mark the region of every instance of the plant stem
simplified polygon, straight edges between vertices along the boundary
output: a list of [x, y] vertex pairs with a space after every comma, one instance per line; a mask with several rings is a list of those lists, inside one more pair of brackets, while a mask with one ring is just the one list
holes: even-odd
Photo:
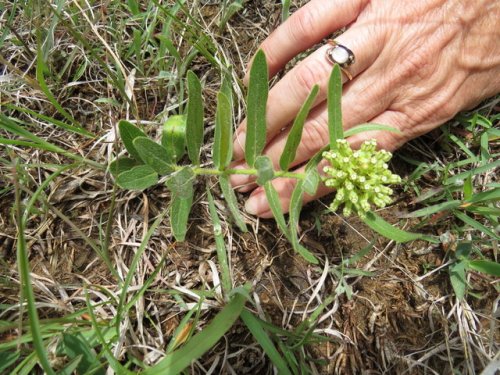
[[[227, 169], [225, 170], [211, 169], [199, 167], [194, 167], [193, 172], [197, 175], [211, 175], [215, 176], [226, 175], [253, 175], [258, 176], [258, 169]], [[297, 173], [285, 171], [275, 171], [274, 173], [275, 177], [291, 178], [299, 180], [303, 180], [305, 177], [305, 173]]]

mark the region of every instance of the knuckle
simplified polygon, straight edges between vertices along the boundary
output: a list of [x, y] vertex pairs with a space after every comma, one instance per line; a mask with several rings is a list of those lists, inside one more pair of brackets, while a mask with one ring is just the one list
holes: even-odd
[[328, 139], [329, 135], [327, 126], [315, 119], [313, 119], [304, 127], [302, 140], [301, 143], [301, 153], [305, 154], [309, 156], [314, 154], [323, 146], [328, 143]]
[[308, 94], [316, 84], [321, 84], [325, 75], [325, 69], [319, 61], [311, 60], [303, 63], [297, 67], [297, 70], [295, 75], [297, 83], [297, 87], [300, 91], [300, 96], [301, 98]]
[[316, 20], [315, 14], [313, 10], [305, 11], [302, 9], [300, 9], [291, 16], [288, 25], [289, 29], [289, 33], [294, 39], [298, 41], [309, 40], [314, 37], [314, 33]]

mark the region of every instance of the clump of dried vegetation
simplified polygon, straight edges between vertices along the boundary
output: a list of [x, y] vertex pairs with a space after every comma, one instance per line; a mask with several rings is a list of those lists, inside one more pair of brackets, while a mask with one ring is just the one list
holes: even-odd
[[304, 208], [299, 223], [301, 244], [319, 261], [314, 265], [299, 255], [274, 221], [263, 221], [243, 214], [235, 226], [216, 176], [202, 176], [193, 185], [193, 203], [184, 242], [176, 242], [169, 217], [172, 194], [163, 183], [143, 191], [127, 191], [118, 187], [109, 170], [111, 161], [124, 153], [117, 126], [122, 119], [141, 128], [151, 138], [160, 140], [166, 119], [186, 112], [188, 70], [200, 77], [205, 105], [204, 140], [200, 155], [201, 166], [211, 166], [218, 91], [232, 93], [234, 125], [245, 116], [245, 91], [238, 78], [261, 40], [286, 17], [289, 2], [247, 1], [119, 1], [98, 3], [36, 1], [0, 3], [0, 373], [58, 372], [67, 373], [143, 372], [150, 373], [288, 373], [430, 373], [494, 374], [499, 352], [498, 243], [499, 153], [498, 100], [494, 98], [472, 112], [463, 114], [431, 135], [408, 144], [396, 154], [391, 167], [404, 178], [395, 202], [377, 214], [399, 228], [428, 233], [436, 242], [420, 236], [407, 243], [377, 235], [360, 219], [331, 214], [321, 201]]

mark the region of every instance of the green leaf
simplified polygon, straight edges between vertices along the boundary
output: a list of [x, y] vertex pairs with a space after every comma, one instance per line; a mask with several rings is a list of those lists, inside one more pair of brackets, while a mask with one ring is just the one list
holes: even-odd
[[319, 92], [319, 86], [315, 85], [312, 90], [307, 99], [303, 105], [294, 121], [293, 125], [289, 134], [282, 154], [280, 160], [280, 166], [283, 171], [287, 171], [291, 163], [295, 160], [296, 154], [297, 149], [300, 143], [305, 122], [315, 100]]
[[243, 219], [240, 211], [238, 207], [238, 204], [235, 192], [231, 185], [227, 176], [220, 175], [219, 178], [219, 184], [224, 195], [225, 201], [227, 202], [229, 209], [236, 224], [242, 232], [247, 232], [247, 227]]
[[347, 138], [352, 136], [358, 134], [371, 131], [387, 131], [401, 134], [400, 130], [391, 126], [380, 124], [371, 123], [367, 123], [365, 124], [361, 124], [349, 129], [344, 132], [344, 137]]
[[[77, 366], [78, 373], [84, 374], [88, 372], [101, 366], [100, 362], [97, 358], [96, 353], [92, 350], [87, 342], [82, 335], [78, 334], [69, 334], [65, 333], [63, 336], [62, 345], [64, 353], [71, 359], [73, 359], [78, 356], [81, 356], [81, 360], [79, 362]], [[97, 374], [104, 374], [105, 372], [104, 368], [103, 368], [93, 373]]]
[[133, 143], [134, 139], [138, 137], [147, 137], [145, 133], [141, 130], [129, 122], [124, 120], [121, 120], [118, 125], [119, 129], [120, 136], [127, 150], [131, 156], [137, 160], [141, 161], [142, 160]]
[[465, 268], [466, 270], [466, 261], [462, 261], [454, 264], [449, 268], [450, 280], [456, 296], [459, 300], [463, 300], [467, 286], [466, 275]]
[[476, 220], [461, 212], [457, 210], [454, 213], [455, 216], [466, 224], [479, 231], [480, 232], [485, 234], [496, 240], [500, 240], [500, 236], [484, 225]]
[[121, 188], [132, 190], [143, 190], [152, 186], [158, 183], [158, 175], [156, 171], [147, 165], [141, 165], [135, 167], [128, 171], [122, 173], [117, 177], [116, 182]]
[[289, 222], [290, 238], [293, 248], [297, 252], [305, 259], [309, 262], [313, 264], [319, 264], [319, 262], [315, 256], [308, 250], [299, 243], [297, 227], [299, 222], [300, 217], [300, 213], [302, 206], [302, 201], [304, 192], [303, 187], [303, 181], [298, 181], [296, 186], [292, 194], [290, 202], [289, 215]]
[[472, 176], [469, 175], [464, 182], [463, 191], [465, 200], [469, 200], [472, 198], [473, 194], [473, 187]]
[[247, 124], [245, 144], [245, 158], [248, 165], [253, 167], [257, 157], [262, 154], [266, 141], [266, 109], [269, 91], [268, 74], [268, 68], [265, 53], [260, 49], [255, 56], [252, 65], [250, 73], [248, 94], [247, 99]]
[[[69, 361], [69, 362], [65, 364], [64, 368], [59, 371], [57, 375], [70, 375], [74, 374], [78, 367], [81, 362], [83, 355], [78, 355], [74, 357]], [[83, 373], [81, 372], [76, 372], [79, 373]]]
[[199, 358], [206, 352], [211, 349], [224, 334], [229, 330], [240, 315], [245, 303], [245, 297], [241, 294], [237, 294], [232, 299], [201, 332], [192, 337], [183, 347], [167, 355], [156, 365], [144, 371], [144, 375], [169, 374], [178, 374], [191, 364], [195, 360]]
[[277, 369], [279, 374], [291, 374], [291, 373], [284, 359], [283, 359], [273, 343], [271, 339], [262, 326], [259, 319], [255, 317], [252, 313], [244, 309], [241, 313], [241, 318], [251, 333], [267, 355], [273, 364]]
[[189, 216], [192, 206], [194, 193], [193, 182], [195, 176], [191, 168], [185, 167], [167, 180], [166, 185], [172, 194], [170, 210], [170, 221], [173, 234], [176, 240], [180, 242], [184, 241], [187, 232]]
[[169, 190], [173, 193], [177, 195], [182, 198], [188, 198], [193, 195], [193, 184], [195, 177], [195, 175], [192, 169], [188, 167], [184, 167], [179, 171], [172, 176], [166, 181], [166, 185]]
[[470, 261], [468, 264], [470, 269], [497, 277], [500, 277], [500, 264], [496, 262], [485, 260], [473, 260], [475, 261]]
[[278, 226], [282, 233], [288, 238], [290, 238], [290, 232], [286, 224], [284, 215], [279, 198], [279, 196], [271, 181], [268, 181], [264, 186], [265, 191], [268, 203], [271, 210]]
[[389, 239], [393, 240], [398, 243], [403, 243], [415, 240], [424, 240], [433, 243], [439, 243], [439, 239], [421, 234], [404, 231], [387, 222], [379, 216], [372, 212], [368, 212], [365, 219], [363, 221], [372, 229], [376, 232]]
[[337, 147], [336, 141], [344, 138], [343, 127], [341, 101], [342, 95], [342, 73], [339, 65], [335, 64], [330, 77], [328, 85], [327, 99], [328, 117], [328, 122], [330, 141], [330, 149], [334, 151]]
[[161, 142], [163, 147], [166, 151], [164, 160], [170, 163], [176, 164], [181, 159], [185, 152], [187, 134], [186, 136], [186, 120], [187, 116], [183, 115], [176, 115], [168, 118], [163, 127], [162, 137]]
[[174, 167], [171, 164], [171, 159], [167, 155], [167, 151], [161, 146], [152, 140], [146, 137], [136, 137], [133, 142], [134, 146], [140, 157], [143, 161], [160, 175], [164, 175], [172, 173], [174, 171]]
[[222, 288], [224, 292], [224, 296], [228, 296], [231, 291], [232, 287], [227, 250], [221, 225], [219, 217], [217, 212], [212, 194], [207, 185], [207, 194], [210, 214], [212, 219], [214, 235], [216, 240], [216, 248], [218, 261], [221, 271], [221, 280]]
[[303, 186], [304, 192], [312, 196], [316, 194], [319, 185], [320, 179], [318, 168], [319, 164], [323, 158], [323, 152], [327, 150], [327, 147], [324, 147], [311, 158], [307, 164], [305, 170], [305, 176], [303, 182]]
[[213, 150], [213, 158], [215, 166], [220, 170], [225, 169], [230, 163], [232, 156], [233, 129], [232, 124], [232, 111], [229, 100], [226, 95], [219, 91], [216, 116], [215, 136]]
[[109, 168], [110, 172], [115, 178], [120, 174], [127, 171], [140, 164], [136, 159], [134, 159], [127, 157], [121, 157], [116, 159], [110, 164]]
[[200, 164], [200, 150], [203, 142], [204, 114], [204, 108], [202, 96], [202, 88], [201, 83], [197, 76], [192, 71], [188, 71], [187, 75], [188, 89], [187, 120], [186, 118], [186, 136], [188, 155], [193, 164], [198, 165]]
[[459, 207], [463, 202], [459, 200], [452, 200], [454, 201], [449, 201], [427, 207], [401, 216], [403, 218], [414, 218], [428, 216], [433, 214], [439, 212], [447, 211]]
[[272, 162], [268, 156], [260, 156], [255, 159], [254, 165], [257, 170], [258, 177], [256, 181], [258, 185], [263, 185], [274, 178], [274, 170]]
[[472, 195], [472, 196], [468, 201], [468, 202], [473, 203], [478, 203], [487, 201], [490, 202], [495, 202], [500, 200], [500, 187], [496, 187], [496, 188], [486, 191]]

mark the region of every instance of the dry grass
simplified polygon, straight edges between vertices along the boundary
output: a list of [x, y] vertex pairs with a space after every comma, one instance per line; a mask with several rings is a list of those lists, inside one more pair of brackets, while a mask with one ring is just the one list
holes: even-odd
[[[45, 342], [53, 366], [60, 369], [67, 360], [57, 352], [62, 332], [86, 332], [94, 329], [87, 311], [88, 300], [99, 322], [117, 322], [118, 337], [110, 346], [111, 353], [123, 363], [132, 360], [150, 366], [159, 361], [186, 312], [196, 306], [200, 312], [193, 330], [200, 331], [224, 303], [217, 289], [219, 279], [212, 228], [204, 186], [209, 185], [216, 195], [216, 203], [221, 219], [229, 216], [212, 179], [199, 180], [187, 243], [175, 243], [167, 220], [162, 220], [148, 239], [147, 232], [168, 208], [169, 193], [162, 185], [141, 193], [117, 190], [105, 166], [122, 150], [116, 135], [116, 125], [120, 118], [142, 123], [150, 134], [157, 133], [163, 120], [184, 105], [178, 64], [171, 58], [160, 59], [155, 55], [162, 24], [168, 20], [156, 6], [151, 14], [132, 17], [122, 2], [90, 3], [73, 1], [65, 3], [61, 21], [44, 5], [28, 2], [23, 12], [20, 4], [10, 3], [0, 6], [0, 24], [3, 35], [0, 74], [0, 104], [4, 113], [23, 122], [32, 133], [78, 156], [102, 164], [102, 169], [81, 163], [60, 173], [42, 192], [25, 230], [36, 302], [42, 325], [53, 334]], [[331, 339], [318, 344], [303, 344], [304, 358], [312, 373], [477, 374], [498, 354], [498, 280], [479, 273], [469, 273], [469, 283], [476, 296], [458, 301], [449, 283], [447, 271], [450, 259], [445, 249], [422, 242], [404, 246], [378, 239], [369, 255], [361, 259], [349, 273], [337, 265], [370, 244], [373, 234], [359, 221], [324, 213], [324, 206], [319, 202], [305, 209], [302, 224], [304, 244], [321, 256], [324, 264], [315, 268], [297, 257], [272, 222], [244, 216], [251, 232], [241, 234], [228, 221], [223, 222], [234, 286], [250, 281], [253, 286], [254, 311], [261, 317], [290, 332], [325, 303], [313, 331]], [[0, 345], [12, 345], [22, 355], [18, 362], [32, 354], [31, 346], [20, 341], [27, 334], [25, 305], [19, 303], [21, 284], [16, 262], [17, 226], [13, 216], [14, 180], [19, 181], [25, 201], [61, 166], [73, 163], [67, 156], [12, 144], [0, 150], [0, 323], [15, 325], [0, 329]], [[222, 34], [217, 28], [220, 6], [188, 1], [188, 11], [214, 45], [216, 58], [231, 64], [235, 83], [258, 44], [279, 23], [280, 5], [265, 1], [248, 1], [244, 11], [231, 20]], [[191, 373], [273, 373], [272, 364], [239, 322], [209, 353], [191, 365]], [[435, 144], [420, 139], [404, 147], [396, 167], [405, 175], [414, 168], [402, 159], [409, 155], [430, 165], [444, 166], [463, 157], [463, 150], [446, 140], [444, 132]], [[203, 80], [207, 112], [206, 140], [212, 139], [216, 94], [221, 82], [218, 69], [197, 53], [190, 65]], [[47, 83], [57, 102], [94, 137], [89, 138], [61, 128], [39, 114], [65, 122], [36, 80], [36, 56], [42, 40]], [[438, 176], [432, 169], [399, 194], [401, 201], [384, 214], [394, 222], [416, 195], [414, 190], [425, 191], [441, 188]], [[170, 37], [183, 58], [193, 51], [184, 29], [174, 23]], [[152, 23], [151, 38], [141, 45], [143, 56], [136, 56], [132, 44], [134, 28], [145, 31]], [[452, 217], [426, 228], [439, 234], [454, 230], [457, 221]], [[244, 117], [244, 90], [235, 84], [237, 122]], [[499, 244], [495, 240], [481, 243], [485, 255], [495, 260]], [[143, 249], [126, 292], [122, 288], [135, 254]], [[478, 176], [475, 184], [498, 182], [494, 169]], [[203, 148], [202, 159], [210, 164], [211, 140]], [[479, 110], [492, 113], [498, 105], [494, 100]], [[119, 302], [122, 295], [131, 303], [124, 311]], [[0, 129], [0, 138], [16, 138]], [[64, 322], [73, 313], [77, 323]], [[56, 329], [48, 327], [52, 319], [57, 323]], [[83, 38], [84, 43], [72, 34], [71, 29]], [[476, 236], [472, 229], [464, 236]], [[24, 114], [19, 108], [35, 111]]]

